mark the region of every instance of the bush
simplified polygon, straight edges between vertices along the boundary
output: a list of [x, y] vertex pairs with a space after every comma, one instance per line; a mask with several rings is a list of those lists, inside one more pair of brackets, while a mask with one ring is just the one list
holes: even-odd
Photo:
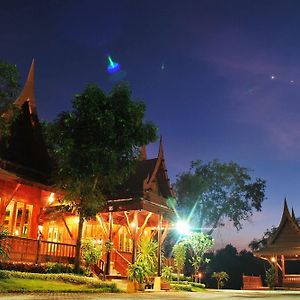
[[4, 262], [0, 262], [0, 270], [8, 270], [24, 272], [39, 273], [46, 273], [46, 266], [44, 265], [38, 265], [19, 263], [14, 263]]
[[205, 284], [201, 283], [192, 282], [190, 283], [192, 287], [203, 288], [205, 288]]
[[91, 239], [87, 239], [82, 242], [81, 250], [82, 248], [82, 254], [86, 263], [86, 266], [89, 266], [93, 264], [96, 264], [98, 261], [102, 256], [102, 245], [97, 244]]
[[184, 284], [178, 283], [174, 284], [176, 283], [171, 283], [171, 288], [175, 290], [188, 291], [192, 291], [192, 285], [190, 284]]
[[46, 263], [45, 267], [46, 271], [46, 273], [73, 273], [74, 271], [74, 269], [72, 265], [65, 265], [61, 263], [54, 263], [48, 262], [50, 263]]

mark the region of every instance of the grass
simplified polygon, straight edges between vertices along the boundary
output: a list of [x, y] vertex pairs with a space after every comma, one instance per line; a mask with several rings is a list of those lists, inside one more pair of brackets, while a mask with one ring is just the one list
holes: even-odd
[[0, 292], [99, 292], [97, 293], [106, 292], [119, 292], [119, 290], [114, 283], [104, 282], [97, 279], [96, 278], [92, 278], [70, 274], [43, 274], [27, 273], [12, 271], [0, 271]]
[[56, 281], [48, 281], [37, 279], [10, 278], [8, 279], [4, 279], [0, 280], [0, 291], [3, 292], [78, 292], [83, 290], [91, 289], [86, 285], [79, 285], [68, 283]]

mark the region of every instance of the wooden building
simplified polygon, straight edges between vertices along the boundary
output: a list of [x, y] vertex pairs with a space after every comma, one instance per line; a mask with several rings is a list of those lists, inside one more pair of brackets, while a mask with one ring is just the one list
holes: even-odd
[[[0, 222], [9, 230], [9, 237], [7, 242], [11, 244], [10, 260], [16, 262], [42, 263], [48, 261], [73, 263], [75, 255], [75, 247], [79, 218], [75, 213], [61, 203], [62, 196], [54, 191], [49, 180], [51, 169], [51, 163], [42, 136], [36, 109], [34, 90], [34, 62], [32, 62], [26, 83], [22, 92], [15, 102], [21, 109], [21, 114], [13, 125], [9, 149], [0, 144]], [[98, 213], [95, 219], [84, 223], [83, 238], [90, 238], [103, 245], [108, 241], [112, 246], [112, 250], [105, 253], [103, 259], [106, 263], [106, 274], [115, 273], [125, 275], [129, 263], [135, 261], [138, 242], [142, 236], [155, 237], [159, 242], [159, 260], [161, 245], [168, 231], [169, 224], [174, 212], [167, 204], [167, 199], [174, 196], [166, 170], [162, 140], [160, 140], [158, 155], [153, 159], [147, 159], [145, 147], [141, 152], [141, 156], [135, 171], [118, 194], [118, 196], [108, 200], [104, 210]]]
[[300, 228], [295, 216], [293, 209], [291, 214], [289, 211], [287, 203], [285, 199], [283, 212], [280, 224], [275, 233], [268, 240], [266, 247], [254, 252], [255, 256], [265, 259], [275, 266], [275, 285], [285, 287], [300, 287]]

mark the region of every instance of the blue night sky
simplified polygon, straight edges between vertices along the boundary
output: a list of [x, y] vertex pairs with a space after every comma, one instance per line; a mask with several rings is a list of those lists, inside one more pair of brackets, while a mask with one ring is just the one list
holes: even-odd
[[[21, 1], [10, 0], [1, 2], [0, 19], [0, 58], [18, 66], [23, 84], [32, 58], [36, 60], [36, 96], [40, 119], [52, 119], [63, 110], [68, 110], [74, 94], [82, 91], [85, 85], [90, 82], [98, 83], [107, 92], [115, 84], [106, 70], [108, 54], [121, 65], [124, 80], [130, 82], [134, 98], [142, 99], [147, 104], [147, 119], [155, 121], [164, 139], [166, 161], [170, 178], [174, 182], [177, 174], [188, 169], [191, 160], [201, 159], [205, 161], [215, 158], [227, 162], [232, 160], [252, 170], [251, 175], [267, 179], [267, 197], [261, 213], [255, 213], [250, 223], [245, 223], [243, 230], [238, 233], [228, 224], [225, 229], [217, 230], [215, 237], [218, 246], [224, 246], [229, 242], [242, 249], [255, 237], [259, 237], [266, 228], [279, 223], [283, 205], [283, 198], [287, 197], [289, 205], [294, 207], [296, 215], [300, 215], [299, 191], [300, 159], [300, 36], [299, 1], [279, 0], [275, 1], [261, 0], [133, 1], [122, 0], [118, 1]], [[156, 155], [158, 145], [150, 145], [149, 156]]]

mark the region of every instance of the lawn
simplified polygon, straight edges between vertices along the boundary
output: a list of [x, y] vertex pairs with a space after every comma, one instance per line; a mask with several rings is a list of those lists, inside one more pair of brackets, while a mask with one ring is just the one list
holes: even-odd
[[32, 279], [16, 278], [10, 278], [8, 279], [4, 279], [0, 280], [0, 292], [49, 292], [83, 292], [94, 291], [96, 290], [101, 292], [101, 289], [94, 289], [84, 284], [75, 284], [57, 281], [51, 280]]
[[80, 276], [72, 274], [45, 274], [29, 273], [13, 271], [6, 271], [0, 270], [0, 292], [99, 292], [117, 292], [121, 291], [117, 288], [115, 283], [105, 282], [99, 280], [95, 278]]

